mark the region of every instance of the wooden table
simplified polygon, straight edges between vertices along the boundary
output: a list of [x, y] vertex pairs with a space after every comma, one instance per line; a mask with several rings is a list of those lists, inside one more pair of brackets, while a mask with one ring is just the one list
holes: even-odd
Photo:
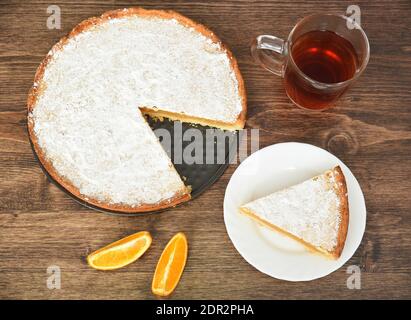
[[[293, 106], [285, 95], [281, 80], [254, 64], [249, 55], [249, 43], [255, 36], [268, 32], [285, 38], [297, 20], [313, 12], [327, 12], [344, 13], [351, 1], [175, 1], [2, 1], [0, 5], [0, 298], [93, 299], [152, 299], [150, 285], [155, 266], [162, 249], [170, 237], [178, 231], [184, 231], [188, 236], [190, 248], [187, 266], [173, 298], [243, 299], [333, 298], [411, 298], [411, 64], [411, 33], [408, 23], [411, 17], [411, 4], [408, 0], [378, 1], [355, 1], [362, 9], [362, 24], [368, 35], [371, 46], [371, 59], [366, 71], [358, 82], [340, 102], [337, 108], [321, 113], [304, 112]], [[32, 153], [26, 132], [26, 97], [37, 66], [54, 43], [82, 20], [112, 9], [126, 7], [137, 4], [149, 8], [173, 9], [212, 28], [237, 56], [248, 92], [248, 128], [260, 128], [260, 147], [287, 141], [306, 142], [327, 149], [339, 157], [350, 167], [362, 186], [367, 206], [367, 227], [361, 246], [345, 266], [325, 278], [305, 283], [292, 283], [273, 279], [255, 270], [235, 250], [225, 231], [222, 206], [225, 188], [237, 165], [232, 165], [218, 181], [198, 199], [164, 213], [137, 217], [119, 217], [96, 212], [81, 206], [47, 180]], [[114, 272], [99, 272], [88, 267], [84, 259], [89, 252], [115, 240], [140, 230], [150, 230], [154, 239], [151, 249], [136, 263]], [[50, 30], [46, 27], [47, 7], [52, 4], [60, 5], [62, 15], [61, 30]], [[62, 275], [61, 290], [51, 290], [46, 287], [47, 268], [52, 265], [60, 266]], [[359, 265], [362, 272], [361, 290], [347, 289], [348, 265]]]

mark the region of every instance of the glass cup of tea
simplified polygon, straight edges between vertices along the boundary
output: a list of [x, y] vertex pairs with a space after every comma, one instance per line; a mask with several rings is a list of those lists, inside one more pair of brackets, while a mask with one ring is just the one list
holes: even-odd
[[366, 35], [361, 26], [352, 19], [343, 15], [323, 14], [314, 14], [304, 18], [293, 28], [286, 41], [271, 35], [259, 35], [251, 46], [251, 54], [258, 63], [266, 69], [275, 74], [282, 77], [285, 85], [286, 93], [293, 103], [302, 108], [313, 110], [324, 110], [334, 105], [337, 100], [347, 89], [363, 72], [369, 60], [369, 43]]

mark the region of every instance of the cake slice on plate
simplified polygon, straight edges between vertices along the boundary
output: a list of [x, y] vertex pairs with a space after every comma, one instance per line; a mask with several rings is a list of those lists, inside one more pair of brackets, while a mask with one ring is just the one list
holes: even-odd
[[238, 130], [244, 127], [246, 115], [246, 97], [244, 83], [235, 58], [214, 33], [205, 27], [173, 11], [146, 10], [139, 7], [107, 12], [100, 16], [83, 21], [55, 45], [40, 65], [28, 98], [28, 132], [36, 154], [49, 175], [74, 196], [91, 205], [110, 210], [130, 213], [152, 211], [174, 206], [191, 198], [191, 188], [185, 185], [146, 119], [145, 115], [216, 127], [221, 129]]
[[336, 167], [301, 183], [279, 191], [245, 204], [240, 208], [240, 212], [250, 217], [265, 226], [292, 238], [301, 243], [312, 251], [318, 252], [330, 258], [335, 259], [339, 258], [344, 247], [347, 233], [349, 218], [347, 191], [345, 178], [340, 167]]

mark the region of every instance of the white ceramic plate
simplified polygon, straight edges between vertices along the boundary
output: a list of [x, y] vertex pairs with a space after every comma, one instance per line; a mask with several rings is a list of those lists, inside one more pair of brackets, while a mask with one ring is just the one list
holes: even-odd
[[[308, 144], [298, 143], [281, 143], [267, 147], [256, 152], [243, 161], [232, 176], [226, 190], [224, 202], [224, 218], [228, 234], [235, 247], [245, 260], [260, 271], [275, 278], [290, 281], [306, 281], [316, 279], [327, 275], [343, 266], [354, 254], [361, 242], [364, 233], [366, 221], [366, 209], [363, 193], [355, 177], [346, 165], [336, 157], [323, 149]], [[345, 245], [341, 257], [337, 260], [331, 260], [309, 252], [299, 243], [262, 226], [245, 216], [239, 213], [238, 208], [243, 204], [281, 189], [294, 185], [332, 168], [339, 164], [345, 176], [348, 190], [349, 210], [349, 226]]]

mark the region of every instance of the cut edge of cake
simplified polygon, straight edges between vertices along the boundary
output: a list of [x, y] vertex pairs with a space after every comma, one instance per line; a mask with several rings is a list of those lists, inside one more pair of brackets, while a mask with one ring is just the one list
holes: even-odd
[[[46, 84], [42, 81], [46, 69], [49, 62], [53, 59], [53, 55], [64, 48], [65, 44], [72, 38], [83, 32], [90, 30], [95, 26], [111, 19], [131, 17], [135, 15], [139, 16], [154, 17], [165, 19], [174, 19], [186, 27], [194, 29], [214, 42], [219, 44], [226, 53], [229, 59], [231, 67], [238, 83], [238, 89], [242, 104], [242, 109], [235, 122], [221, 122], [181, 115], [181, 119], [178, 119], [177, 114], [168, 113], [165, 111], [137, 106], [143, 113], [150, 115], [159, 117], [163, 116], [174, 120], [178, 120], [195, 124], [208, 125], [227, 130], [236, 130], [244, 128], [247, 108], [245, 86], [235, 58], [232, 53], [213, 32], [206, 27], [174, 11], [156, 10], [148, 10], [134, 6], [133, 8], [121, 9], [109, 11], [104, 13], [100, 16], [87, 19], [81, 22], [66, 36], [60, 39], [60, 41], [54, 45], [37, 69], [34, 79], [34, 83], [29, 92], [27, 101], [28, 119], [27, 126], [30, 140], [37, 157], [49, 175], [61, 186], [76, 197], [87, 203], [103, 209], [122, 212], [133, 213], [152, 211], [168, 208], [187, 201], [191, 199], [191, 187], [185, 185], [182, 189], [175, 193], [173, 197], [151, 204], [143, 203], [135, 206], [126, 204], [106, 202], [83, 195], [70, 181], [60, 175], [46, 156], [39, 144], [34, 129], [34, 122], [30, 115], [34, 109], [37, 101], [45, 89]], [[173, 165], [170, 161], [172, 167], [175, 169]]]
[[243, 129], [244, 127], [245, 119], [239, 118], [236, 122], [230, 123], [214, 120], [182, 114], [177, 113], [159, 109], [155, 108], [145, 107], [139, 107], [142, 113], [156, 119], [164, 120], [162, 119], [165, 118], [173, 121], [177, 121], [205, 126], [207, 126], [224, 130], [233, 131]]
[[[244, 214], [260, 224], [270, 229], [295, 240], [306, 247], [309, 251], [320, 254], [328, 258], [336, 260], [340, 257], [344, 247], [348, 230], [349, 218], [349, 213], [347, 189], [346, 180], [340, 166], [337, 166], [332, 169], [327, 171], [322, 174], [307, 180], [306, 181], [315, 179], [325, 174], [330, 179], [333, 175], [335, 182], [333, 185], [333, 189], [339, 200], [339, 206], [338, 211], [340, 220], [338, 229], [336, 245], [334, 246], [332, 250], [328, 250], [310, 243], [282, 228], [272, 223], [261, 217], [258, 213], [246, 208], [247, 204], [244, 205], [239, 208], [240, 213]], [[287, 188], [282, 190], [289, 189]]]

